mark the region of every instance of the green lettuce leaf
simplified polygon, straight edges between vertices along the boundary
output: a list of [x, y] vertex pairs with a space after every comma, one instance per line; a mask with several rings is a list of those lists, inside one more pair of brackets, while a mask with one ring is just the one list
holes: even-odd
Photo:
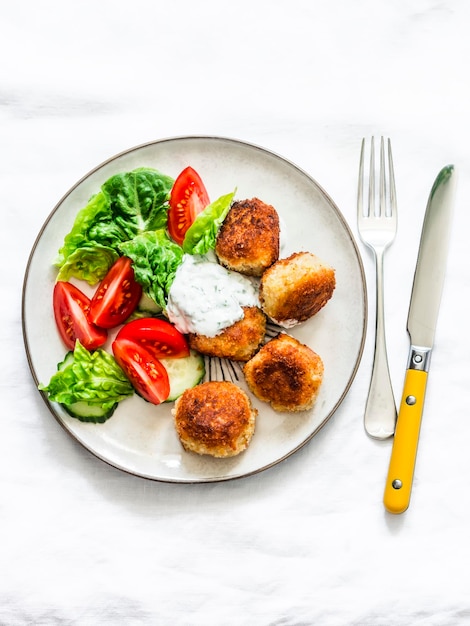
[[61, 269], [69, 257], [79, 248], [83, 246], [89, 246], [91, 239], [89, 235], [89, 229], [96, 223], [102, 220], [110, 219], [109, 207], [109, 203], [104, 194], [100, 192], [91, 198], [87, 205], [79, 211], [76, 217], [71, 231], [65, 236], [63, 245], [59, 251], [55, 264]]
[[209, 205], [198, 215], [193, 223], [186, 232], [182, 247], [184, 252], [193, 255], [204, 255], [210, 250], [215, 248], [217, 235], [218, 231], [230, 208], [232, 200], [235, 194], [236, 190], [235, 191], [220, 197]]
[[142, 286], [144, 293], [162, 308], [166, 308], [167, 297], [177, 269], [182, 261], [183, 249], [170, 238], [164, 228], [155, 231], [143, 233], [120, 245], [121, 253], [132, 259], [135, 278]]
[[62, 281], [67, 281], [74, 277], [81, 279], [93, 285], [102, 280], [111, 266], [117, 259], [119, 255], [114, 249], [98, 244], [93, 245], [88, 244], [77, 248], [70, 253], [62, 265], [57, 276], [57, 280]]
[[152, 169], [146, 168], [139, 168], [134, 171], [115, 175], [106, 181], [102, 187], [102, 191], [109, 200], [114, 226], [121, 229], [126, 236], [125, 240], [130, 239], [140, 233], [165, 227], [167, 223], [167, 201], [174, 182], [172, 178]]
[[[100, 192], [91, 198], [89, 202], [77, 215], [71, 231], [66, 236], [55, 263], [62, 275], [68, 278], [72, 276], [94, 284], [102, 278], [114, 261], [118, 253], [120, 244], [131, 239], [140, 233], [166, 227], [167, 221], [168, 199], [174, 180], [152, 168], [139, 168], [130, 172], [120, 173], [109, 178], [102, 186]], [[99, 257], [91, 264], [96, 267], [86, 270], [84, 259], [89, 262], [91, 253], [95, 248]]]
[[66, 359], [58, 365], [58, 371], [52, 376], [48, 385], [39, 385], [39, 389], [47, 393], [50, 400], [66, 405], [72, 405], [78, 402], [84, 402], [101, 407], [105, 410], [112, 409], [115, 404], [134, 393], [133, 387], [112, 355], [101, 349], [91, 352], [87, 351], [77, 340], [72, 359], [67, 355]]

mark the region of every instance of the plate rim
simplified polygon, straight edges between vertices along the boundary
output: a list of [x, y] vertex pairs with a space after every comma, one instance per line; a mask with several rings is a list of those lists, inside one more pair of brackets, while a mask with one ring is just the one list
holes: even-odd
[[179, 141], [188, 141], [195, 140], [223, 142], [253, 149], [279, 160], [293, 168], [318, 188], [339, 220], [352, 245], [358, 265], [362, 289], [362, 306], [363, 318], [361, 338], [353, 367], [346, 385], [338, 399], [327, 415], [317, 427], [297, 445], [286, 453], [272, 461], [254, 469], [236, 474], [189, 478], [158, 477], [137, 472], [105, 457], [97, 451], [92, 449], [78, 434], [69, 429], [53, 408], [45, 392], [37, 389], [50, 413], [69, 436], [90, 454], [111, 467], [129, 475], [154, 482], [177, 484], [199, 484], [231, 481], [249, 477], [265, 471], [281, 463], [307, 445], [330, 420], [344, 401], [355, 379], [363, 357], [366, 340], [368, 323], [368, 298], [366, 276], [363, 262], [359, 247], [352, 231], [342, 212], [329, 194], [310, 174], [291, 160], [268, 148], [248, 141], [221, 135], [205, 134], [192, 134], [170, 136], [141, 143], [120, 151], [107, 158], [81, 176], [57, 201], [42, 224], [35, 238], [27, 259], [24, 273], [21, 296], [22, 335], [29, 368], [36, 387], [40, 384], [34, 368], [26, 327], [25, 315], [27, 284], [34, 255], [44, 232], [50, 222], [65, 200], [87, 179], [102, 168], [122, 157], [152, 146]]

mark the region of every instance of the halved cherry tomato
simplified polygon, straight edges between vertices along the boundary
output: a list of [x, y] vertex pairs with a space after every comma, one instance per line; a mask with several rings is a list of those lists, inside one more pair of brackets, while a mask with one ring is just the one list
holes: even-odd
[[170, 385], [167, 372], [163, 364], [148, 351], [137, 343], [127, 339], [120, 339], [116, 338], [112, 345], [113, 354], [118, 363], [139, 395], [149, 402], [157, 405], [166, 400], [170, 392]]
[[60, 334], [64, 342], [69, 349], [74, 349], [77, 338], [83, 346], [88, 350], [93, 350], [103, 345], [107, 339], [107, 331], [90, 323], [87, 316], [90, 308], [90, 300], [84, 293], [71, 283], [63, 281], [60, 281], [55, 283], [53, 294], [53, 306], [56, 323]]
[[185, 233], [194, 221], [197, 215], [205, 209], [210, 203], [209, 196], [199, 175], [193, 168], [187, 166], [179, 175], [176, 179], [170, 194], [168, 217], [168, 227], [169, 233], [173, 240], [180, 245], [183, 243]]
[[127, 339], [141, 345], [151, 352], [155, 358], [179, 358], [189, 356], [190, 352], [188, 342], [184, 335], [177, 330], [170, 322], [164, 320], [153, 318], [141, 318], [129, 322], [122, 327], [116, 336], [116, 340]]
[[134, 311], [142, 295], [142, 287], [135, 279], [131, 260], [127, 257], [120, 257], [111, 267], [101, 282], [91, 301], [88, 317], [91, 323], [104, 328], [113, 328], [124, 322]]

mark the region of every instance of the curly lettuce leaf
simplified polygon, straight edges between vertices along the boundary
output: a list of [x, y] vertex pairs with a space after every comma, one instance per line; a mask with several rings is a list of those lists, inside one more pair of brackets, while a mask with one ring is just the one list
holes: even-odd
[[[100, 280], [115, 260], [120, 244], [133, 238], [140, 233], [166, 227], [167, 221], [168, 200], [174, 179], [152, 168], [139, 168], [130, 172], [120, 173], [111, 177], [103, 184], [99, 193], [92, 197], [88, 204], [78, 213], [71, 231], [67, 234], [55, 264], [63, 275], [72, 276], [94, 284]], [[96, 249], [99, 258], [93, 263], [97, 266], [89, 271], [84, 269], [84, 258], [90, 259], [90, 252]]]
[[186, 232], [182, 247], [184, 252], [193, 255], [204, 255], [210, 250], [215, 248], [217, 235], [219, 229], [229, 210], [236, 191], [222, 196], [207, 206], [196, 218], [193, 223]]
[[163, 228], [155, 231], [143, 233], [120, 245], [121, 253], [132, 259], [135, 278], [142, 286], [144, 293], [165, 310], [169, 291], [177, 269], [182, 262], [183, 252], [182, 248], [172, 240]]
[[98, 406], [105, 410], [112, 409], [115, 404], [134, 394], [133, 387], [112, 355], [101, 349], [89, 353], [77, 340], [72, 359], [68, 355], [58, 366], [58, 371], [52, 376], [48, 385], [39, 385], [39, 389], [47, 393], [50, 400], [65, 405], [72, 405], [78, 402], [85, 402], [92, 406]]

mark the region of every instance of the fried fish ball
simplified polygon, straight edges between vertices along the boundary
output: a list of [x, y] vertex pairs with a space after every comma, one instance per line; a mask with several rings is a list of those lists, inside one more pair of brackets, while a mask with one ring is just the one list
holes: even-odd
[[322, 359], [314, 351], [291, 336], [281, 333], [275, 338], [266, 343], [254, 357], [246, 363], [243, 370], [248, 387], [258, 399], [271, 404], [272, 408], [277, 411], [296, 412], [308, 410], [313, 406], [317, 397], [323, 380], [324, 368]]
[[185, 450], [199, 454], [222, 458], [238, 455], [248, 447], [254, 433], [257, 410], [253, 407], [247, 394], [232, 382], [210, 381], [201, 384], [184, 392], [176, 402], [173, 411], [175, 426], [179, 439]]
[[230, 326], [214, 337], [209, 337], [204, 335], [194, 334], [189, 334], [189, 343], [191, 348], [196, 351], [209, 356], [223, 358], [227, 358], [236, 361], [246, 361], [250, 359], [262, 343], [264, 339], [266, 331], [266, 315], [257, 307], [243, 307], [244, 313], [244, 317]]
[[317, 256], [309, 252], [297, 252], [284, 259], [279, 260], [264, 272], [260, 281], [260, 299], [261, 307], [268, 317], [281, 326], [288, 328], [307, 320], [320, 311], [331, 298], [336, 285], [335, 270], [321, 261]]
[[280, 236], [279, 216], [274, 207], [256, 198], [234, 202], [223, 223], [218, 233], [215, 250], [220, 263], [227, 268], [243, 274], [254, 276], [261, 276], [264, 270], [269, 267], [279, 258]]

